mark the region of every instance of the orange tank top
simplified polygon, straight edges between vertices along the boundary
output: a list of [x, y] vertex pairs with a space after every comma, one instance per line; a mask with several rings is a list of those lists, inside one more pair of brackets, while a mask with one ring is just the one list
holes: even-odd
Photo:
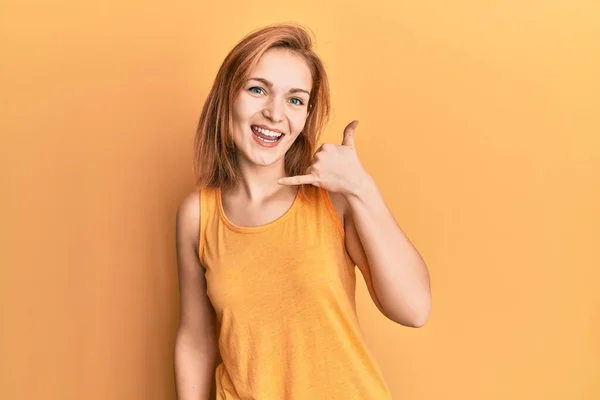
[[307, 185], [307, 199], [298, 195], [286, 213], [271, 223], [255, 227], [237, 226], [229, 220], [223, 210], [220, 189], [211, 187], [201, 189], [201, 232], [199, 240], [199, 258], [206, 271], [207, 294], [216, 312], [219, 336], [218, 344], [222, 360], [216, 370], [217, 399], [302, 400], [313, 399], [342, 400], [377, 400], [392, 399], [379, 367], [367, 347], [360, 329], [355, 307], [355, 265], [345, 249], [343, 227], [326, 190]]

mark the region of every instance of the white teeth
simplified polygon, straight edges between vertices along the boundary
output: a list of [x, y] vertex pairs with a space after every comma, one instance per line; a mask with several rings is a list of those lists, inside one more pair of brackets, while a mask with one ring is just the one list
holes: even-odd
[[275, 138], [279, 138], [282, 134], [280, 133], [271, 131], [254, 126], [251, 128], [261, 133], [262, 134]]

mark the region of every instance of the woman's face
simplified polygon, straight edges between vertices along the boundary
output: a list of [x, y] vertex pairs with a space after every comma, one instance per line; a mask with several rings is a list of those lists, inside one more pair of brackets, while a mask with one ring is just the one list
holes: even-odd
[[302, 57], [284, 49], [271, 49], [263, 54], [255, 68], [249, 73], [249, 78], [235, 98], [233, 106], [233, 138], [242, 164], [268, 166], [280, 161], [283, 165], [284, 156], [304, 127], [307, 118], [309, 95], [312, 88], [312, 78], [309, 68]]

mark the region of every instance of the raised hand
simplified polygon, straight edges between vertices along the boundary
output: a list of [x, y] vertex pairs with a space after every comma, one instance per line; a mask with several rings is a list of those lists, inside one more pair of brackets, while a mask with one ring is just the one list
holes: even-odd
[[278, 183], [285, 185], [292, 185], [309, 184], [326, 189], [326, 190], [346, 195], [354, 194], [368, 176], [361, 164], [354, 146], [354, 133], [359, 121], [354, 120], [344, 128], [342, 144], [338, 145], [331, 143], [323, 143], [314, 156], [312, 165], [308, 168], [305, 175], [300, 175], [278, 179]]

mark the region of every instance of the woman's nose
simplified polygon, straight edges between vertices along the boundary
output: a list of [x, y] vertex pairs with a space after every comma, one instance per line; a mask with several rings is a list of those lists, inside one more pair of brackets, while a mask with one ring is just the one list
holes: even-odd
[[281, 121], [284, 116], [284, 110], [280, 100], [273, 98], [269, 102], [264, 109], [263, 112], [264, 116], [276, 122]]

